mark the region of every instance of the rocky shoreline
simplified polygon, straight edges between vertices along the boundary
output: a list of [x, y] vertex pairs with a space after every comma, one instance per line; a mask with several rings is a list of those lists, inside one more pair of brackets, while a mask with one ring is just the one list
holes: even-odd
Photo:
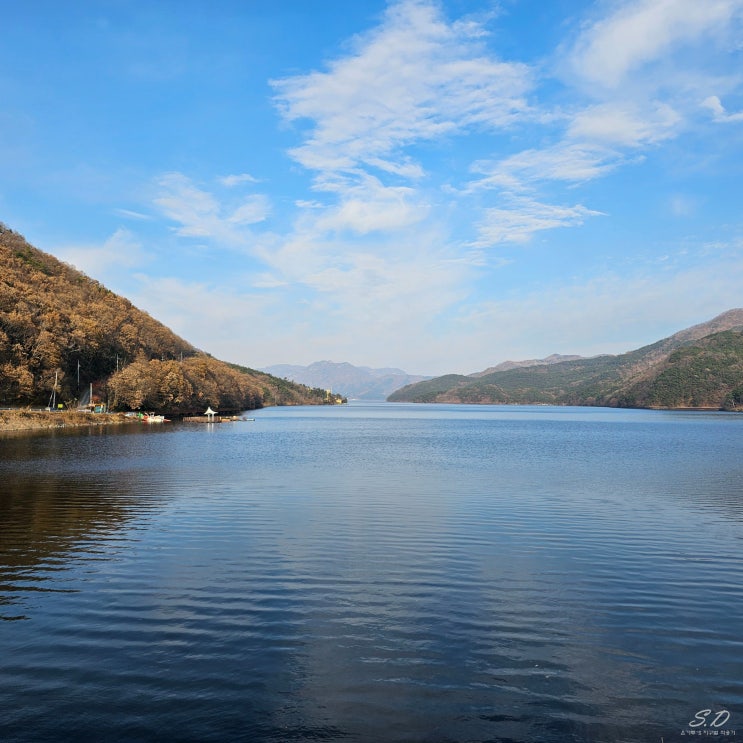
[[15, 431], [43, 430], [69, 427], [96, 426], [127, 423], [133, 420], [119, 413], [92, 413], [81, 411], [45, 411], [25, 409], [15, 409], [11, 410], [0, 410], [0, 432]]

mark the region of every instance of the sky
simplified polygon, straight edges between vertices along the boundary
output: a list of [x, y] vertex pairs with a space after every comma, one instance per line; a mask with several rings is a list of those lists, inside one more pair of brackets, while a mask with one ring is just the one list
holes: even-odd
[[74, 0], [0, 0], [0, 220], [35, 245], [82, 270], [215, 357], [256, 368], [330, 360], [374, 367], [398, 367], [415, 374], [473, 373], [503, 361], [567, 354], [623, 353], [743, 304], [743, 0], [231, 0]]

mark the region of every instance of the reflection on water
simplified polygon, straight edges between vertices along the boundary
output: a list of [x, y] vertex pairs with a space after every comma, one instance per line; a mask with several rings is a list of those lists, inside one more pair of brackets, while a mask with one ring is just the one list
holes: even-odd
[[121, 527], [157, 502], [160, 493], [141, 487], [141, 469], [127, 461], [137, 453], [131, 450], [124, 435], [132, 430], [119, 431], [115, 438], [105, 435], [108, 431], [96, 427], [84, 432], [55, 431], [47, 434], [11, 435], [0, 441], [2, 448], [0, 514], [0, 620], [27, 618], [9, 607], [23, 606], [34, 592], [78, 590], [66, 584], [66, 569], [70, 561], [81, 558], [96, 559], [96, 544], [102, 540], [109, 543], [121, 540]]
[[731, 712], [723, 732], [743, 734], [743, 652], [738, 608], [743, 594], [741, 495], [743, 420], [739, 416], [581, 409], [362, 405], [321, 409], [270, 409], [256, 412], [256, 423], [83, 432], [1, 439], [0, 613], [12, 621], [1, 623], [0, 740], [114, 740], [595, 741], [683, 741], [696, 712], [711, 707]]

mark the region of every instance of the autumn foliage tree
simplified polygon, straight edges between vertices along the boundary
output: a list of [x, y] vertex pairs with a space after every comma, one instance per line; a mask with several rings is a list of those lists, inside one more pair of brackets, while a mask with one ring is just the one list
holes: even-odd
[[108, 385], [109, 401], [113, 409], [145, 410], [150, 409], [175, 413], [202, 413], [210, 405], [213, 409], [235, 411], [260, 407], [264, 404], [262, 388], [247, 375], [233, 370], [227, 365], [204, 354], [199, 354], [180, 361], [173, 360], [163, 361], [156, 359], [148, 360], [141, 355], [133, 362], [109, 378]]

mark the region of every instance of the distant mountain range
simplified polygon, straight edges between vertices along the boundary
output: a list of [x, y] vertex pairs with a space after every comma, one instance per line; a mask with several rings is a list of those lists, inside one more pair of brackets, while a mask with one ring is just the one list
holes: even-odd
[[389, 400], [395, 402], [554, 404], [623, 407], [743, 409], [743, 309], [732, 309], [707, 322], [688, 328], [655, 343], [622, 355], [605, 355], [589, 358], [552, 356], [545, 359], [515, 364], [511, 362], [468, 376], [452, 374], [407, 386], [390, 395]]
[[402, 387], [432, 378], [418, 375], [411, 375], [401, 369], [393, 368], [380, 368], [358, 367], [346, 362], [319, 361], [306, 366], [281, 364], [265, 367], [260, 370], [277, 377], [282, 378], [312, 387], [317, 387], [333, 391], [351, 399], [368, 400], [384, 400], [393, 392]]

